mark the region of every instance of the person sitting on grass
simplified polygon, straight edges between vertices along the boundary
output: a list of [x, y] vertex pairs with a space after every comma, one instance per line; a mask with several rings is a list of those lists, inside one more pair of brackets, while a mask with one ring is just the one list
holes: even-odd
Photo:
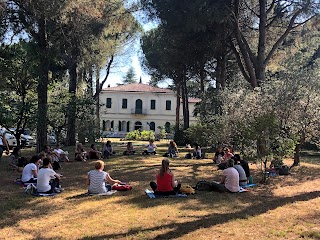
[[226, 161], [230, 159], [234, 156], [230, 149], [231, 148], [225, 148], [224, 151], [223, 159]]
[[234, 160], [234, 168], [238, 171], [239, 175], [239, 184], [240, 186], [244, 186], [246, 185], [248, 180], [247, 179], [246, 174], [242, 166], [241, 166], [239, 161], [234, 157], [231, 158]]
[[13, 171], [22, 172], [24, 167], [25, 167], [27, 163], [27, 159], [25, 158], [20, 156], [21, 151], [20, 148], [16, 147], [13, 150], [12, 154], [10, 156], [10, 160], [9, 165]]
[[181, 184], [176, 181], [174, 174], [170, 169], [169, 166], [170, 163], [168, 159], [164, 159], [163, 158], [161, 167], [159, 171], [157, 172], [156, 177], [156, 182], [152, 181], [150, 182], [150, 186], [154, 192], [155, 195], [176, 195], [178, 192], [181, 186]]
[[112, 185], [117, 184], [121, 184], [121, 181], [112, 179], [110, 175], [106, 172], [104, 170], [104, 162], [100, 160], [99, 160], [95, 162], [95, 169], [88, 172], [86, 179], [86, 184], [88, 187], [88, 193], [93, 194], [98, 194], [105, 193], [109, 191], [110, 191], [112, 186], [106, 184], [106, 182], [107, 182]]
[[234, 161], [233, 159], [229, 159], [227, 162], [227, 168], [223, 170], [223, 175], [221, 178], [221, 179], [220, 183], [214, 182], [211, 183], [212, 187], [212, 190], [222, 192], [233, 192], [231, 193], [239, 192], [240, 188], [239, 183], [239, 175], [238, 171], [234, 168]]
[[75, 160], [78, 161], [86, 161], [87, 159], [87, 153], [84, 149], [82, 143], [77, 143], [75, 153]]
[[145, 150], [141, 153], [144, 155], [148, 155], [151, 154], [156, 155], [156, 151], [157, 147], [155, 143], [154, 145], [154, 140], [150, 139], [149, 142], [150, 143], [146, 146], [147, 148], [147, 150]]
[[214, 163], [219, 164], [223, 161], [224, 152], [222, 147], [220, 145], [217, 149], [214, 157], [213, 160]]
[[68, 152], [61, 149], [61, 145], [58, 143], [57, 142], [55, 149], [52, 151], [55, 152], [57, 154], [59, 161], [65, 162], [63, 161], [65, 161], [69, 162], [68, 153]]
[[135, 153], [132, 142], [128, 142], [126, 148], [126, 149], [123, 153], [123, 155], [134, 155]]
[[251, 175], [249, 165], [247, 161], [243, 159], [242, 160], [239, 154], [235, 154], [234, 156], [234, 160], [240, 163], [240, 164], [244, 170], [246, 175], [247, 180], [248, 182]]
[[170, 141], [169, 145], [168, 150], [164, 155], [164, 157], [178, 157], [179, 152], [176, 144], [174, 141]]
[[193, 155], [193, 157], [197, 159], [201, 159], [202, 155], [201, 147], [196, 143], [193, 145], [195, 145]]
[[44, 158], [43, 161], [43, 167], [39, 170], [38, 174], [37, 183], [37, 191], [40, 193], [50, 194], [53, 193], [58, 193], [62, 191], [61, 187], [59, 187], [59, 182], [61, 175], [57, 173], [52, 169], [51, 162], [49, 158]]
[[37, 181], [37, 176], [38, 176], [40, 157], [37, 155], [33, 155], [28, 164], [24, 167], [22, 172], [21, 181], [24, 183], [36, 183]]
[[100, 159], [101, 157], [101, 152], [97, 150], [97, 147], [96, 149], [95, 144], [91, 144], [91, 146], [89, 150], [89, 153], [88, 154], [90, 159]]
[[113, 151], [113, 146], [112, 148], [111, 142], [112, 141], [108, 140], [105, 145], [103, 150], [103, 154], [104, 158], [109, 159], [110, 156], [115, 155], [115, 151]]

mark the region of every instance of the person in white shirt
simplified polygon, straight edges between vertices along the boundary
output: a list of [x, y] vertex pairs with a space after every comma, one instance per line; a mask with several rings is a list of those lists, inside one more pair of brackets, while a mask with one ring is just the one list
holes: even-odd
[[240, 191], [239, 180], [239, 175], [238, 171], [234, 168], [234, 161], [233, 159], [229, 159], [227, 162], [227, 168], [223, 170], [223, 175], [221, 178], [221, 179], [220, 183], [212, 182], [211, 184], [214, 191], [225, 192], [231, 192], [233, 193], [238, 192]]
[[40, 193], [44, 193], [48, 194], [60, 192], [62, 190], [59, 186], [59, 182], [61, 175], [55, 172], [51, 167], [51, 163], [49, 158], [45, 158], [44, 160], [43, 158], [43, 167], [39, 170], [38, 174], [37, 183], [37, 191]]
[[6, 154], [9, 155], [9, 147], [7, 141], [5, 137], [5, 130], [4, 128], [0, 128], [0, 160], [1, 160], [3, 152], [5, 151], [3, 150], [6, 150]]
[[156, 155], [156, 152], [157, 146], [155, 145], [153, 140], [149, 140], [149, 144], [145, 147], [147, 147], [147, 150], [144, 150], [142, 154], [144, 155], [148, 155], [151, 154]]
[[38, 172], [39, 168], [40, 157], [38, 155], [34, 155], [30, 160], [28, 164], [24, 167], [22, 172], [21, 181], [24, 183], [36, 183], [37, 181]]

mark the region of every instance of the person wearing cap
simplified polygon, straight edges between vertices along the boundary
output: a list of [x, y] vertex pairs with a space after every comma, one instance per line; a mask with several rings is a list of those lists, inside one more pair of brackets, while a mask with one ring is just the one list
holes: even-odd
[[30, 160], [28, 164], [25, 166], [22, 172], [21, 181], [24, 183], [36, 183], [37, 181], [38, 172], [39, 168], [40, 157], [38, 155], [34, 155]]
[[239, 192], [240, 188], [239, 183], [239, 175], [238, 171], [234, 168], [234, 161], [233, 159], [229, 159], [227, 162], [227, 168], [223, 170], [223, 175], [222, 175], [220, 183], [214, 182], [211, 183], [212, 187], [212, 188], [214, 191], [225, 192], [230, 192], [232, 193]]

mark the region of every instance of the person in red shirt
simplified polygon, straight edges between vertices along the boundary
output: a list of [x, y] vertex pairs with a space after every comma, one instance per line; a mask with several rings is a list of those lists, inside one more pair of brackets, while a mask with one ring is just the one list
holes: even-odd
[[168, 159], [164, 159], [163, 158], [161, 167], [156, 176], [156, 181], [158, 182], [150, 182], [150, 186], [153, 190], [155, 195], [175, 195], [178, 191], [182, 185], [175, 180], [174, 174], [169, 168], [169, 164], [170, 164]]

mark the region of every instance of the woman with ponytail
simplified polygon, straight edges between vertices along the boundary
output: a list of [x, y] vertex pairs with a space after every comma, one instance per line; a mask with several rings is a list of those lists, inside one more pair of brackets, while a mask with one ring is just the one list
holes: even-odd
[[170, 170], [169, 165], [170, 164], [168, 159], [164, 159], [163, 158], [161, 167], [156, 176], [156, 182], [150, 182], [150, 185], [153, 190], [155, 195], [175, 195], [178, 191], [181, 186], [180, 182], [178, 185], [178, 181], [175, 180], [174, 173]]

